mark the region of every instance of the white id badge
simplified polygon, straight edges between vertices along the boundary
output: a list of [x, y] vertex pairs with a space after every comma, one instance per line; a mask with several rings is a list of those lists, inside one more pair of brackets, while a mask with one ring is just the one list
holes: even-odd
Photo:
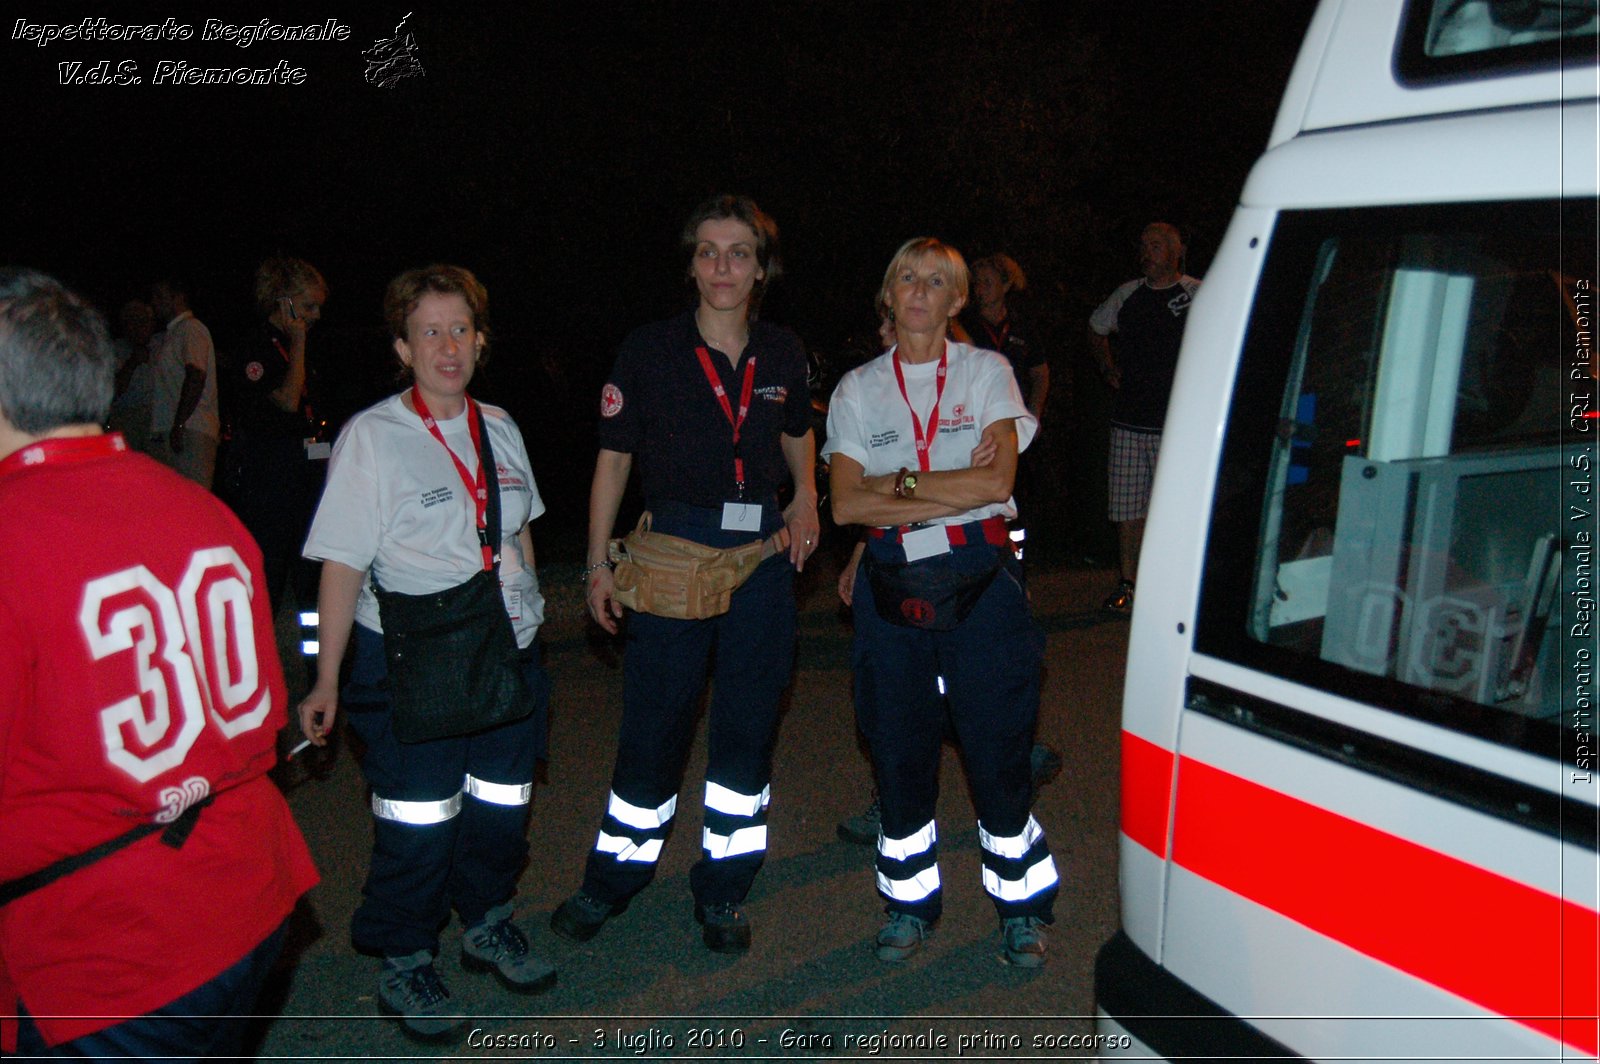
[[521, 621], [521, 594], [520, 589], [511, 588], [504, 591], [505, 602], [509, 618], [514, 622]]
[[306, 439], [304, 444], [308, 460], [325, 460], [331, 457], [331, 443], [324, 441], [318, 441], [314, 439]]
[[753, 504], [730, 502], [724, 504], [721, 529], [731, 531], [759, 532], [761, 527], [762, 506]]
[[933, 525], [905, 532], [902, 536], [901, 541], [908, 562], [950, 553], [949, 538], [943, 525]]

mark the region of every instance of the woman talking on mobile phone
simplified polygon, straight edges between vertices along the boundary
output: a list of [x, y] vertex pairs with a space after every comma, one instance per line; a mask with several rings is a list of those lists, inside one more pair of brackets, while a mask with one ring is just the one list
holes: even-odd
[[329, 448], [324, 427], [308, 400], [313, 369], [308, 353], [311, 331], [320, 319], [329, 291], [320, 271], [303, 259], [279, 256], [262, 261], [255, 275], [255, 300], [260, 319], [259, 327], [224, 353], [220, 379], [223, 405], [230, 432], [217, 492], [230, 504], [262, 549], [267, 591], [276, 610], [293, 575], [297, 602], [303, 612], [314, 607], [318, 570], [298, 556], [324, 483]]

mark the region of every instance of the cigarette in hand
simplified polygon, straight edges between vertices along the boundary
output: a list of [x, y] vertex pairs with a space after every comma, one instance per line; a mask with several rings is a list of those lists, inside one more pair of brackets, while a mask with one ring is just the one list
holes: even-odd
[[285, 760], [291, 760], [297, 755], [312, 745], [311, 740], [305, 739], [290, 750], [286, 756]]

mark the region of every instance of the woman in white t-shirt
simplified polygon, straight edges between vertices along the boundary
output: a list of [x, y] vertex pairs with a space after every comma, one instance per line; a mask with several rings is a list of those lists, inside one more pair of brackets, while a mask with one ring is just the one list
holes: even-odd
[[918, 950], [942, 911], [934, 814], [946, 708], [960, 746], [979, 822], [983, 881], [1001, 919], [1002, 957], [1024, 968], [1043, 965], [1058, 877], [1041, 828], [1031, 813], [1029, 757], [1039, 702], [1043, 636], [1032, 620], [1004, 522], [1016, 513], [1011, 494], [1019, 453], [1031, 441], [1038, 424], [1023, 403], [1010, 366], [1001, 355], [948, 340], [949, 323], [965, 303], [970, 279], [960, 253], [936, 240], [922, 237], [903, 244], [886, 271], [879, 298], [894, 322], [897, 346], [843, 378], [830, 403], [826, 446], [835, 519], [867, 526], [865, 554], [851, 595], [855, 629], [853, 657], [857, 719], [872, 756], [883, 816], [875, 869], [888, 920], [875, 938], [879, 959], [901, 962]]
[[[320, 642], [316, 685], [300, 706], [301, 727], [311, 743], [324, 744], [341, 699], [364, 749], [361, 765], [371, 789], [376, 831], [370, 871], [351, 928], [356, 948], [383, 958], [378, 1000], [408, 1035], [428, 1039], [448, 1037], [463, 1025], [435, 966], [441, 928], [454, 908], [464, 923], [461, 962], [471, 970], [492, 972], [508, 990], [531, 994], [555, 983], [555, 969], [529, 952], [527, 938], [511, 920], [516, 881], [528, 854], [526, 827], [537, 757], [542, 749], [548, 686], [533, 643], [543, 615], [528, 521], [544, 512], [519, 430], [503, 410], [471, 401], [466, 391], [486, 347], [487, 292], [469, 270], [440, 264], [402, 274], [389, 284], [384, 307], [397, 355], [412, 387], [356, 415], [343, 429], [332, 453], [327, 483], [303, 553], [323, 563], [319, 594]], [[447, 590], [493, 568], [493, 552], [485, 541], [487, 483], [497, 483], [500, 503], [499, 583], [537, 710], [525, 719], [465, 735], [415, 742], [399, 741], [392, 726], [381, 623], [372, 580], [388, 591], [419, 595]], [[477, 446], [479, 421], [488, 431], [494, 469], [484, 470]], [[339, 690], [340, 668], [350, 652], [350, 681]]]

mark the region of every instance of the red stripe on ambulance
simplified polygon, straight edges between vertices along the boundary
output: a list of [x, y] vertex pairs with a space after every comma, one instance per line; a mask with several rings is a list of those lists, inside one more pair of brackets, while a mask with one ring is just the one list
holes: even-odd
[[[1177, 865], [1363, 954], [1592, 1055], [1597, 1052], [1597, 949], [1600, 945], [1600, 915], [1582, 906], [1186, 757], [1177, 759], [1178, 785], [1171, 857]], [[1123, 832], [1159, 856], [1166, 856], [1168, 785], [1175, 761], [1169, 752], [1125, 731], [1123, 735]]]
[[1171, 751], [1123, 730], [1121, 749], [1121, 828], [1132, 840], [1161, 857], [1166, 858], [1169, 803], [1174, 756]]

